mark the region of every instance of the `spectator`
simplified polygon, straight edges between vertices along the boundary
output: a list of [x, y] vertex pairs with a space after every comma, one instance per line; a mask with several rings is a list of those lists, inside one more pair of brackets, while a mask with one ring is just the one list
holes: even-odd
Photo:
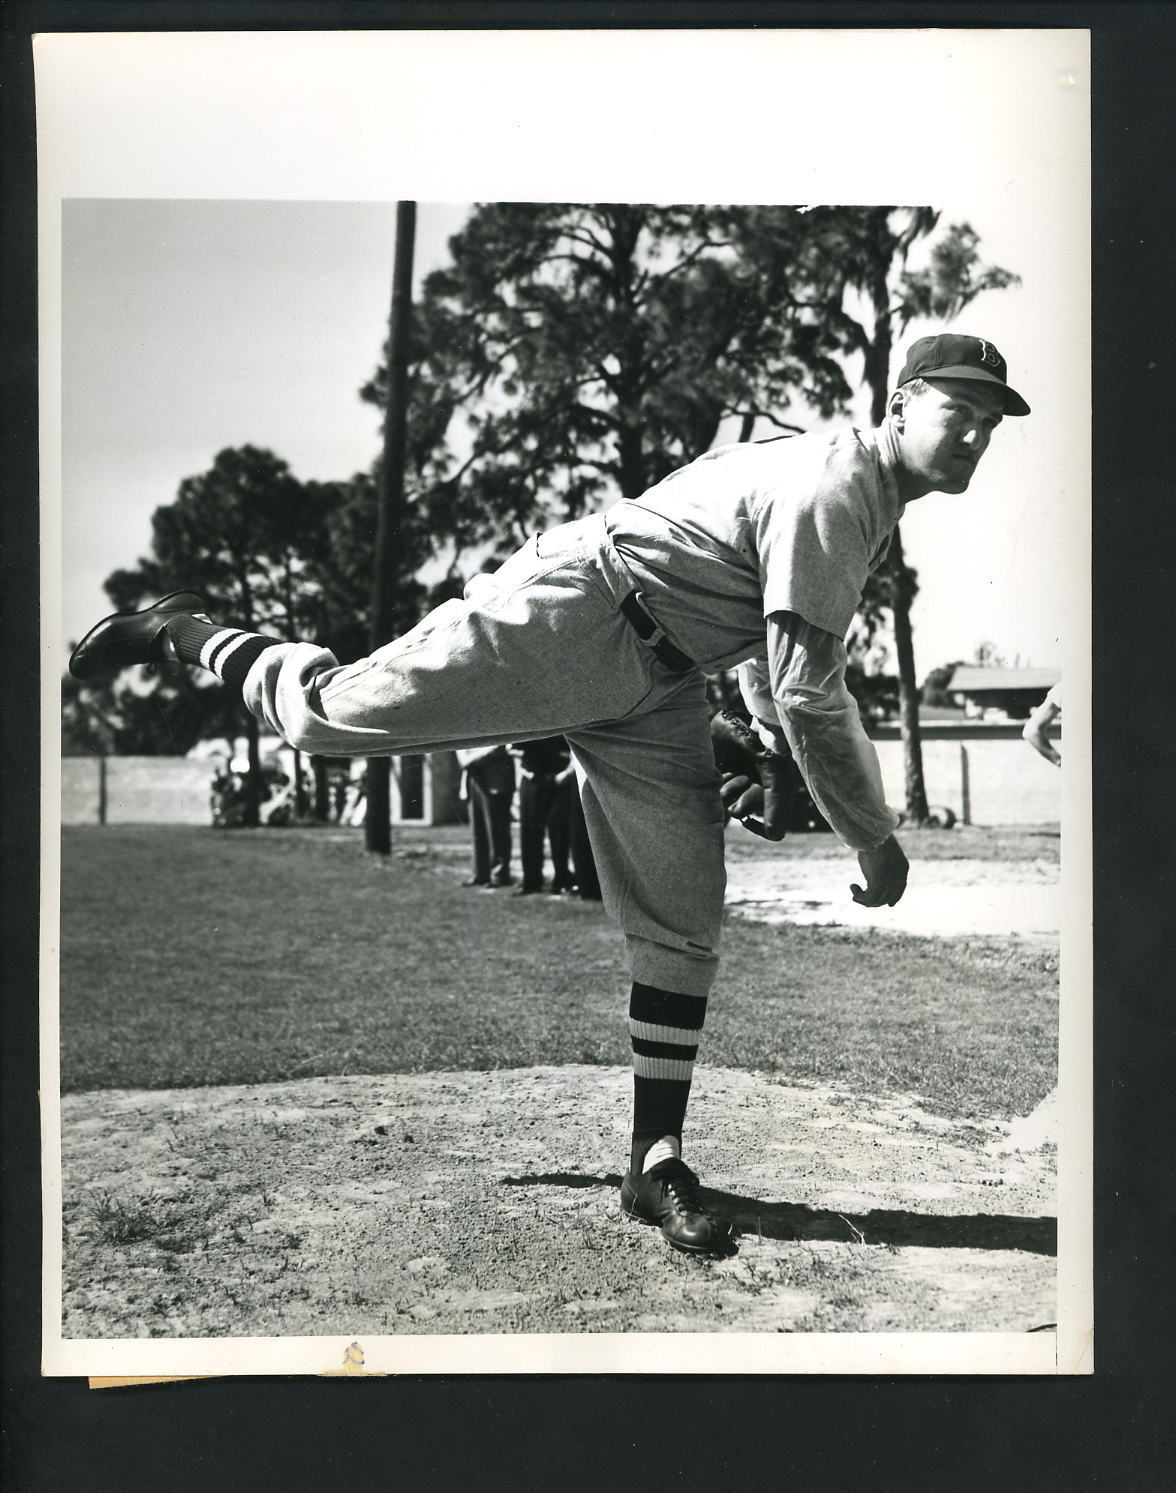
[[367, 772], [364, 768], [358, 775], [349, 779], [341, 821], [354, 827], [363, 826], [366, 812]]
[[511, 872], [512, 840], [511, 810], [515, 788], [515, 764], [505, 744], [485, 747], [458, 749], [457, 756], [463, 770], [462, 795], [468, 798], [474, 857], [473, 875], [465, 885], [485, 887], [503, 887], [514, 884]]
[[578, 794], [568, 742], [561, 734], [523, 743], [511, 749], [520, 763], [520, 854], [522, 866], [522, 883], [517, 895], [529, 895], [544, 891], [544, 848], [549, 843], [553, 872], [551, 890], [554, 895], [573, 888], [573, 880], [569, 867], [572, 821], [572, 801]]

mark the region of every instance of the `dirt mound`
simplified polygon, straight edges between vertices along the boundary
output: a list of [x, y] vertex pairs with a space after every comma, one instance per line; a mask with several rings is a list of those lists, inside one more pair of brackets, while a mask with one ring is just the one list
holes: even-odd
[[1029, 1332], [1055, 1321], [1054, 1150], [1039, 1134], [1030, 1153], [999, 1150], [1010, 1128], [996, 1121], [950, 1122], [895, 1094], [879, 1100], [732, 1070], [700, 1072], [692, 1101], [689, 1159], [702, 1176], [712, 1206], [736, 1221], [740, 1248], [729, 1260], [700, 1261], [671, 1252], [655, 1230], [622, 1218], [615, 1195], [627, 1144], [630, 1077], [626, 1068], [578, 1067], [330, 1078], [248, 1087], [73, 1095], [62, 1100], [65, 1262], [63, 1335], [65, 1339], [321, 1335], [706, 1332]]

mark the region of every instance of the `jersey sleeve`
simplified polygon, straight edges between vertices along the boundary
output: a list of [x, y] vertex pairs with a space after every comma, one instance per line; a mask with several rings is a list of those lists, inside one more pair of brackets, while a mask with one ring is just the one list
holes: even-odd
[[877, 532], [876, 515], [859, 473], [844, 469], [845, 462], [831, 459], [823, 470], [785, 492], [765, 494], [757, 507], [756, 537], [765, 618], [776, 612], [794, 613], [815, 627], [840, 638], [846, 637], [870, 572], [883, 553], [889, 535]]
[[876, 849], [898, 826], [898, 816], [886, 803], [877, 754], [861, 724], [858, 708], [845, 684], [846, 651], [841, 639], [791, 613], [773, 613], [767, 620], [767, 656], [741, 665], [739, 677], [743, 699], [755, 718], [766, 746], [778, 748], [786, 742], [819, 809], [843, 843], [856, 851]]

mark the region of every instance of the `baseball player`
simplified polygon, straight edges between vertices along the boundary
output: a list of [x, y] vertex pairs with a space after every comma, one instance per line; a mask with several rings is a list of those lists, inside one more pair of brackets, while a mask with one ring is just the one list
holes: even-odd
[[[714, 449], [634, 499], [534, 536], [494, 574], [474, 577], [461, 600], [446, 601], [401, 638], [348, 666], [317, 645], [250, 634], [209, 620], [193, 592], [174, 592], [138, 614], [115, 614], [91, 629], [70, 658], [71, 671], [81, 679], [167, 658], [202, 666], [236, 689], [262, 725], [305, 753], [330, 755], [420, 753], [565, 735], [574, 757], [606, 908], [626, 938], [632, 983], [628, 1012], [635, 1083], [631, 1150], [620, 1198], [628, 1216], [658, 1225], [671, 1246], [700, 1255], [730, 1250], [730, 1225], [704, 1206], [697, 1177], [681, 1158], [683, 1127], [695, 1059], [717, 963], [724, 890], [725, 809], [761, 834], [783, 836], [786, 800], [776, 771], [790, 752], [828, 824], [858, 859], [862, 877], [851, 896], [866, 907], [894, 906], [906, 887], [908, 863], [894, 835], [898, 817], [885, 803], [878, 761], [845, 685], [844, 642], [868, 576], [882, 561], [905, 505], [932, 491], [963, 493], [1002, 416], [1029, 413], [991, 341], [942, 333], [913, 343], [878, 430], [843, 429]], [[755, 768], [719, 788], [703, 674], [736, 666], [754, 726]]]
[[1022, 731], [1022, 738], [1048, 761], [1059, 766], [1061, 762], [1060, 752], [1053, 744], [1048, 734], [1051, 727], [1060, 717], [1062, 712], [1061, 681], [1050, 689], [1042, 702], [1031, 714], [1026, 721]]

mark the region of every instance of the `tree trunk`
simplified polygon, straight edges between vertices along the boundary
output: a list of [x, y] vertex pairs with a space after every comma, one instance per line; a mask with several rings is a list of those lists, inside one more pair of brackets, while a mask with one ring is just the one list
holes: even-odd
[[890, 566], [895, 647], [900, 686], [900, 716], [904, 755], [906, 813], [908, 821], [916, 825], [923, 825], [929, 817], [922, 765], [918, 691], [910, 614], [913, 596], [909, 572], [904, 562], [900, 529], [896, 528], [892, 539], [889, 560]]
[[616, 401], [618, 468], [620, 494], [623, 499], [636, 499], [649, 486], [645, 448], [645, 421], [642, 406], [642, 392], [645, 380], [645, 350], [640, 320], [635, 307], [636, 248], [641, 229], [642, 212], [620, 205], [607, 214], [612, 230], [609, 255], [615, 299], [624, 327], [622, 341], [617, 353], [619, 366], [615, 393]]
[[[896, 526], [891, 543], [888, 560], [896, 659], [900, 689], [900, 727], [903, 745], [907, 819], [920, 826], [928, 816], [922, 764], [918, 693], [910, 613], [915, 589], [912, 575], [905, 563], [900, 530]], [[889, 208], [876, 208], [871, 219], [877, 239], [875, 251], [875, 273], [869, 288], [874, 311], [873, 334], [865, 349], [864, 375], [871, 393], [871, 419], [876, 427], [886, 420], [893, 338], [888, 277], [893, 250], [888, 223]]]
[[260, 806], [262, 799], [262, 781], [259, 739], [260, 735], [258, 722], [251, 712], [245, 711], [248, 766], [244, 787], [243, 824], [248, 827], [258, 827], [260, 823]]
[[620, 415], [617, 439], [619, 458], [619, 485], [622, 498], [635, 499], [643, 493], [648, 485], [646, 478], [642, 431], [639, 414], [623, 410]]
[[310, 758], [313, 776], [314, 788], [313, 814], [316, 821], [326, 823], [330, 816], [330, 785], [325, 761], [319, 755]]
[[[395, 561], [401, 525], [406, 454], [406, 426], [409, 342], [412, 307], [412, 280], [416, 210], [416, 202], [402, 201], [397, 204], [396, 235], [387, 366], [388, 383], [384, 421], [384, 442], [372, 592], [370, 644], [373, 651], [393, 638], [397, 596]], [[365, 845], [369, 851], [388, 856], [391, 846], [390, 760], [387, 756], [368, 758]]]
[[302, 753], [296, 748], [293, 754], [294, 791], [294, 809], [296, 818], [300, 821], [306, 818], [308, 813], [308, 805], [306, 789], [302, 767]]

